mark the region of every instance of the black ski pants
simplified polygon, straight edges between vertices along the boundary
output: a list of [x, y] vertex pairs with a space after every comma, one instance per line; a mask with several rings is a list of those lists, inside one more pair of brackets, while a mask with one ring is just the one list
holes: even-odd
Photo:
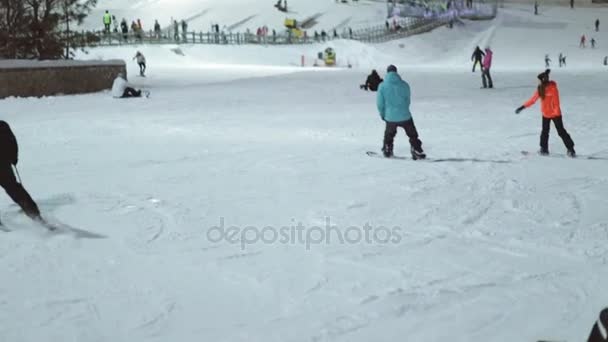
[[392, 152], [393, 148], [394, 139], [397, 133], [397, 129], [400, 127], [404, 129], [406, 134], [409, 138], [410, 146], [415, 150], [419, 152], [423, 152], [422, 147], [422, 143], [419, 139], [418, 133], [414, 123], [413, 119], [409, 119], [411, 120], [400, 122], [386, 122], [386, 125], [384, 139], [384, 150]]
[[146, 68], [146, 64], [144, 63], [138, 63], [140, 70], [140, 75], [142, 75], [143, 76], [145, 72]]
[[473, 67], [472, 70], [474, 73], [477, 65], [478, 63], [480, 66], [481, 69], [482, 67], [482, 59], [480, 58], [476, 58], [474, 61]]
[[490, 74], [490, 70], [488, 69], [482, 69], [482, 84], [483, 88], [493, 88], [493, 82]]
[[40, 212], [37, 205], [22, 185], [21, 183], [17, 182], [14, 172], [10, 163], [2, 162], [4, 163], [0, 163], [0, 185], [14, 202], [19, 205], [28, 217], [35, 219], [40, 217]]
[[557, 131], [563, 142], [568, 150], [573, 149], [574, 143], [572, 139], [564, 127], [561, 115], [560, 117], [553, 118], [542, 118], [542, 129], [540, 139], [540, 147], [544, 150], [548, 150], [548, 146], [550, 127], [552, 120]]
[[142, 94], [140, 90], [135, 90], [134, 88], [128, 87], [127, 87], [124, 92], [122, 98], [137, 97], [141, 97]]

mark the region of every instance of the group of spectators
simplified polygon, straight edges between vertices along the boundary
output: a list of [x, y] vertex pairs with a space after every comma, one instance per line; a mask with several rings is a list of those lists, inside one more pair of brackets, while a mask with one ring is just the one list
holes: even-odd
[[[127, 19], [123, 18], [119, 23], [116, 17], [106, 10], [103, 16], [104, 34], [109, 34], [113, 33], [119, 35], [122, 39], [126, 41], [131, 37], [140, 40], [144, 39], [144, 29], [141, 19], [133, 20], [129, 26]], [[157, 39], [173, 37], [174, 41], [187, 40], [188, 24], [186, 20], [182, 20], [179, 22], [176, 20], [172, 20], [172, 24], [165, 30], [162, 29], [158, 20], [155, 20], [151, 34], [151, 37]]]

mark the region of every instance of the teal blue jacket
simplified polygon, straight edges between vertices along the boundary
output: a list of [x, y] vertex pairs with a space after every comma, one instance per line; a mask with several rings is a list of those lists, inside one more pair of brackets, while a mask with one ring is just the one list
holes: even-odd
[[389, 72], [379, 87], [377, 95], [377, 107], [382, 120], [389, 122], [401, 122], [411, 120], [412, 116], [410, 111], [411, 93], [409, 84], [403, 80], [396, 72]]

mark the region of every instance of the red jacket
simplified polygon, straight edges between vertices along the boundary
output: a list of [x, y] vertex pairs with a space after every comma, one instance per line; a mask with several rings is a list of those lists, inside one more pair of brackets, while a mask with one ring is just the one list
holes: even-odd
[[[559, 93], [557, 85], [555, 81], [550, 81], [547, 85], [545, 89], [545, 98], [541, 100], [541, 110], [543, 117], [548, 118], [554, 118], [562, 116], [560, 105]], [[536, 102], [540, 97], [537, 89], [532, 97], [524, 103], [524, 107], [528, 108], [536, 103]]]

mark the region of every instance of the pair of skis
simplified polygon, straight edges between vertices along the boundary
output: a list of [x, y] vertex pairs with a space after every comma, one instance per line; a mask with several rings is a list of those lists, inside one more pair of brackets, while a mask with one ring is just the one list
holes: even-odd
[[[68, 234], [72, 235], [76, 238], [95, 239], [102, 239], [107, 238], [107, 236], [99, 234], [82, 229], [71, 226], [67, 224], [55, 221], [51, 222], [47, 220], [42, 219], [31, 221], [34, 222], [42, 228], [47, 230], [48, 232], [56, 234]], [[0, 231], [7, 233], [14, 231], [7, 226], [0, 222]]]

